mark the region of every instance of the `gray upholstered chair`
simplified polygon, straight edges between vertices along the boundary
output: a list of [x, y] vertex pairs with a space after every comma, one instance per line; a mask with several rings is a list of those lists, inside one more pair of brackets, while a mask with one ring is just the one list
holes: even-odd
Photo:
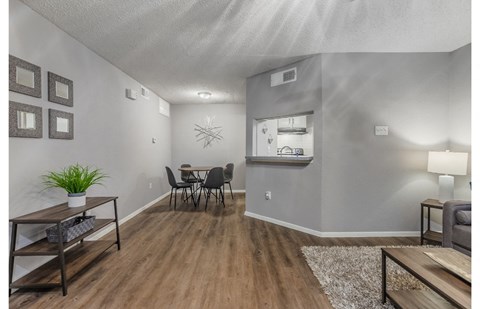
[[166, 169], [167, 174], [169, 183], [171, 187], [171, 191], [170, 198], [169, 206], [171, 207], [172, 196], [174, 195], [175, 196], [174, 205], [174, 210], [176, 210], [176, 206], [177, 192], [178, 188], [186, 191], [187, 188], [190, 188], [192, 200], [194, 204], [195, 208], [196, 206], [195, 201], [193, 195], [193, 189], [192, 191], [193, 184], [191, 183], [177, 182], [176, 181], [175, 177], [172, 171], [169, 167], [165, 167]]
[[442, 243], [443, 247], [449, 247], [471, 256], [471, 201], [463, 201], [455, 200], [445, 202], [443, 209], [443, 239]]
[[[223, 167], [216, 167], [211, 169], [208, 174], [205, 180], [201, 185], [201, 190], [206, 191], [206, 199], [205, 210], [206, 212], [209, 199], [211, 194], [220, 199], [224, 207], [225, 207], [223, 190], [222, 189], [224, 182]], [[219, 190], [220, 192], [219, 196], [212, 193], [212, 189]], [[200, 203], [201, 191], [198, 197], [197, 206]]]
[[225, 168], [224, 171], [224, 183], [229, 185], [230, 190], [232, 199], [234, 199], [233, 190], [232, 192], [231, 182], [233, 179], [234, 164], [232, 163], [228, 163]]

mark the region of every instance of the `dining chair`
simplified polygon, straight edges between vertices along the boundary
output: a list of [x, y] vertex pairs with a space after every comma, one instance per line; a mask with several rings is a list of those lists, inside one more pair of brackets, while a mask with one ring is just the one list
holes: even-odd
[[[182, 181], [186, 183], [190, 183], [195, 184], [195, 183], [203, 181], [204, 180], [200, 179], [194, 175], [194, 173], [190, 171], [181, 171], [181, 177]], [[182, 198], [184, 201], [188, 199], [186, 188], [182, 190]], [[191, 167], [191, 165], [186, 163], [185, 164], [181, 164], [181, 168], [187, 167]], [[185, 195], [185, 199], [183, 199], [184, 193]]]
[[193, 189], [192, 191], [193, 183], [177, 182], [173, 173], [171, 169], [167, 166], [166, 165], [166, 169], [169, 183], [171, 187], [171, 191], [170, 198], [169, 206], [171, 207], [172, 195], [175, 194], [174, 209], [175, 210], [176, 210], [176, 206], [177, 190], [180, 189], [185, 190], [188, 188], [190, 188], [192, 200], [194, 204], [195, 208], [196, 206], [195, 201], [193, 197]]
[[233, 190], [232, 192], [231, 182], [233, 179], [234, 164], [232, 163], [228, 163], [225, 168], [224, 171], [224, 184], [228, 184], [230, 189], [232, 199], [234, 199]]
[[[201, 190], [206, 191], [206, 198], [205, 211], [207, 210], [208, 202], [211, 194], [220, 199], [224, 207], [225, 207], [224, 199], [224, 195], [222, 189], [223, 184], [224, 186], [224, 182], [223, 167], [216, 167], [211, 169], [208, 174], [204, 182], [200, 186]], [[215, 193], [212, 193], [212, 189], [218, 189], [220, 193], [218, 197]], [[198, 197], [197, 205], [199, 205], [201, 196], [201, 191]]]

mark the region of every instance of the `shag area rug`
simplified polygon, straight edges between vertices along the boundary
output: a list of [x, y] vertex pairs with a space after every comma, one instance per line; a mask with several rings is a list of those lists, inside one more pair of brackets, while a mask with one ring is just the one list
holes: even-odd
[[[381, 273], [381, 246], [375, 247], [331, 247], [312, 246], [308, 247], [302, 247], [302, 251], [310, 268], [318, 279], [324, 291], [327, 295], [332, 305], [336, 309], [342, 309], [346, 308], [350, 309], [395, 308], [388, 302], [382, 305], [381, 298], [381, 286], [382, 282]], [[428, 289], [423, 284], [395, 263], [387, 258], [387, 290]]]

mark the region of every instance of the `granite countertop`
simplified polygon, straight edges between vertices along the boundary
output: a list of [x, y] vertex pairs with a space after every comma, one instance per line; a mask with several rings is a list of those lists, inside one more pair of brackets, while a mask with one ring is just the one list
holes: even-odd
[[262, 163], [260, 162], [273, 163], [280, 163], [278, 164], [285, 163], [304, 164], [308, 164], [313, 160], [313, 156], [307, 156], [287, 155], [279, 155], [275, 156], [247, 156], [245, 157], [248, 163], [249, 162], [255, 162]]

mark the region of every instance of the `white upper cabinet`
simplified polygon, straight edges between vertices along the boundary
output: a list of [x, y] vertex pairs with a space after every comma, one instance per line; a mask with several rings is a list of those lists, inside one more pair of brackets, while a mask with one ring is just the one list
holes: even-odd
[[278, 119], [278, 127], [281, 128], [291, 127], [292, 117], [287, 117], [289, 118], [282, 118]]
[[306, 116], [295, 116], [297, 117], [292, 117], [282, 118], [278, 119], [278, 127], [281, 128], [306, 128]]
[[298, 117], [293, 117], [292, 120], [293, 122], [292, 127], [297, 128], [306, 128], [306, 116], [296, 116]]

